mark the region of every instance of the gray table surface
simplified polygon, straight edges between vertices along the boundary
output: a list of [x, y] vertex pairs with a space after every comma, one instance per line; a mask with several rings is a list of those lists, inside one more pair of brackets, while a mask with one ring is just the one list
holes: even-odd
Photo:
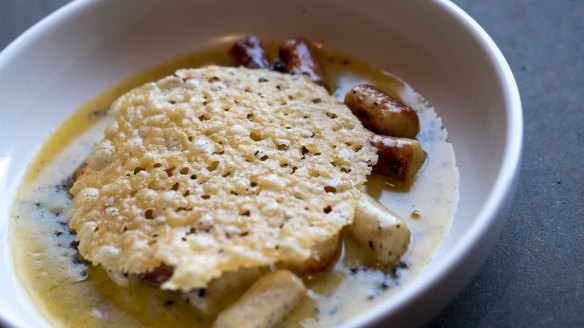
[[[483, 26], [499, 46], [506, 57], [517, 80], [523, 101], [525, 132], [524, 152], [517, 197], [501, 236], [487, 260], [474, 279], [446, 309], [426, 327], [584, 327], [584, 257], [581, 249], [584, 244], [584, 168], [584, 32], [584, 0], [454, 0]], [[69, 1], [65, 0], [0, 0], [0, 50], [30, 26]]]

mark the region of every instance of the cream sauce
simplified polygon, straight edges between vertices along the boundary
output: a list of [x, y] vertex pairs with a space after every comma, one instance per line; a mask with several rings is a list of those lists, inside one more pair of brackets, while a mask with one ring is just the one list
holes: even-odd
[[[67, 190], [68, 178], [101, 138], [103, 129], [112, 119], [105, 112], [113, 100], [133, 87], [172, 74], [176, 68], [196, 67], [209, 63], [225, 64], [225, 49], [218, 49], [178, 59], [142, 73], [131, 78], [92, 100], [63, 123], [51, 137], [31, 164], [14, 203], [11, 225], [11, 242], [16, 270], [31, 299], [52, 325], [94, 327], [100, 326], [207, 327], [213, 320], [185, 302], [179, 294], [150, 287], [135, 281], [126, 287], [117, 286], [100, 267], [87, 267], [76, 255], [75, 235], [69, 231], [67, 214], [71, 203]], [[326, 327], [341, 323], [395, 294], [414, 280], [432, 258], [433, 253], [448, 231], [458, 203], [458, 175], [452, 146], [447, 141], [447, 133], [433, 108], [409, 86], [397, 78], [367, 64], [319, 49], [318, 54], [335, 97], [342, 101], [345, 93], [355, 84], [365, 82], [375, 85], [414, 108], [420, 117], [421, 131], [418, 137], [428, 155], [428, 160], [409, 190], [396, 190], [385, 184], [383, 177], [371, 176], [366, 190], [403, 218], [412, 232], [413, 244], [401, 263], [390, 270], [381, 270], [364, 266], [358, 247], [346, 237], [338, 262], [327, 273], [314, 277], [305, 277], [305, 282], [310, 289], [307, 299], [280, 323], [280, 327]]]

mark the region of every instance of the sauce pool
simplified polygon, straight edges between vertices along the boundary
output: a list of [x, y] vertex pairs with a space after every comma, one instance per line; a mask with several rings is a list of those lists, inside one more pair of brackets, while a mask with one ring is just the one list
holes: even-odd
[[[152, 327], [208, 327], [214, 319], [191, 306], [178, 293], [157, 289], [135, 281], [124, 287], [116, 285], [100, 267], [89, 266], [77, 255], [75, 237], [68, 227], [68, 213], [71, 203], [68, 193], [68, 179], [103, 136], [103, 129], [112, 119], [107, 113], [107, 108], [118, 97], [132, 88], [171, 74], [178, 68], [197, 67], [210, 63], [226, 65], [226, 50], [222, 48], [180, 58], [141, 73], [117, 85], [89, 102], [64, 122], [48, 140], [30, 166], [14, 203], [10, 228], [10, 237], [16, 271], [31, 299], [50, 324], [56, 326], [99, 327], [147, 326]], [[309, 291], [307, 298], [279, 323], [278, 327], [327, 327], [340, 324], [394, 295], [414, 281], [430, 260], [451, 225], [458, 203], [459, 178], [452, 146], [447, 140], [447, 133], [433, 108], [407, 84], [395, 77], [367, 64], [318, 48], [317, 53], [335, 97], [342, 102], [346, 92], [356, 84], [369, 83], [383, 90], [416, 110], [420, 119], [420, 132], [417, 137], [429, 158], [409, 190], [396, 190], [387, 185], [382, 177], [373, 175], [368, 179], [367, 192], [399, 215], [407, 224], [413, 236], [412, 246], [399, 264], [388, 271], [364, 266], [359, 248], [349, 238], [345, 238], [341, 255], [331, 269], [324, 274], [304, 279]], [[275, 44], [267, 48], [275, 54]]]

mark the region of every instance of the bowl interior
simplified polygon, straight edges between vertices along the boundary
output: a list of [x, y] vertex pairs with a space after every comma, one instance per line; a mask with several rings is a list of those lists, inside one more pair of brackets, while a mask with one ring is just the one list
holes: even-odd
[[[81, 1], [69, 5], [29, 31], [2, 53], [0, 61], [0, 191], [4, 196], [0, 202], [0, 242], [2, 250], [0, 272], [0, 315], [13, 320], [16, 325], [41, 324], [41, 320], [19, 287], [10, 264], [10, 252], [7, 247], [7, 222], [12, 200], [27, 164], [50, 133], [70, 114], [88, 100], [129, 75], [175, 57], [232, 41], [244, 35], [255, 34], [266, 40], [276, 41], [295, 36], [303, 36], [322, 43], [333, 50], [359, 58], [400, 76], [431, 103], [442, 117], [456, 152], [461, 177], [460, 204], [452, 229], [436, 255], [436, 259], [444, 258], [456, 248], [465, 247], [462, 240], [485, 210], [485, 202], [492, 194], [500, 175], [513, 133], [509, 103], [509, 86], [488, 47], [446, 1], [370, 1], [366, 7], [359, 1], [256, 1], [251, 7], [247, 2], [231, 1], [206, 2], [185, 0], [166, 2], [145, 2], [138, 0], [120, 1]], [[431, 272], [441, 261], [435, 259], [425, 272]], [[397, 307], [398, 299], [388, 308]]]

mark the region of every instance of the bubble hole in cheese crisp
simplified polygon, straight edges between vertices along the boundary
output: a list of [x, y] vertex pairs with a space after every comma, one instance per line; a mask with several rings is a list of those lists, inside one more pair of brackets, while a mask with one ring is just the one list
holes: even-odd
[[133, 274], [146, 273], [163, 264], [174, 267], [173, 276], [161, 286], [166, 289], [187, 291], [202, 287], [224, 273], [246, 268], [299, 262], [311, 257], [311, 249], [332, 237], [353, 220], [355, 206], [377, 156], [369, 141], [369, 134], [350, 110], [304, 76], [293, 76], [270, 71], [211, 66], [200, 69], [179, 70], [174, 75], [135, 89], [119, 98], [110, 109], [116, 120], [105, 129], [104, 138], [87, 159], [87, 169], [70, 190], [74, 198], [69, 226], [77, 232], [80, 254], [94, 264], [112, 270]]

